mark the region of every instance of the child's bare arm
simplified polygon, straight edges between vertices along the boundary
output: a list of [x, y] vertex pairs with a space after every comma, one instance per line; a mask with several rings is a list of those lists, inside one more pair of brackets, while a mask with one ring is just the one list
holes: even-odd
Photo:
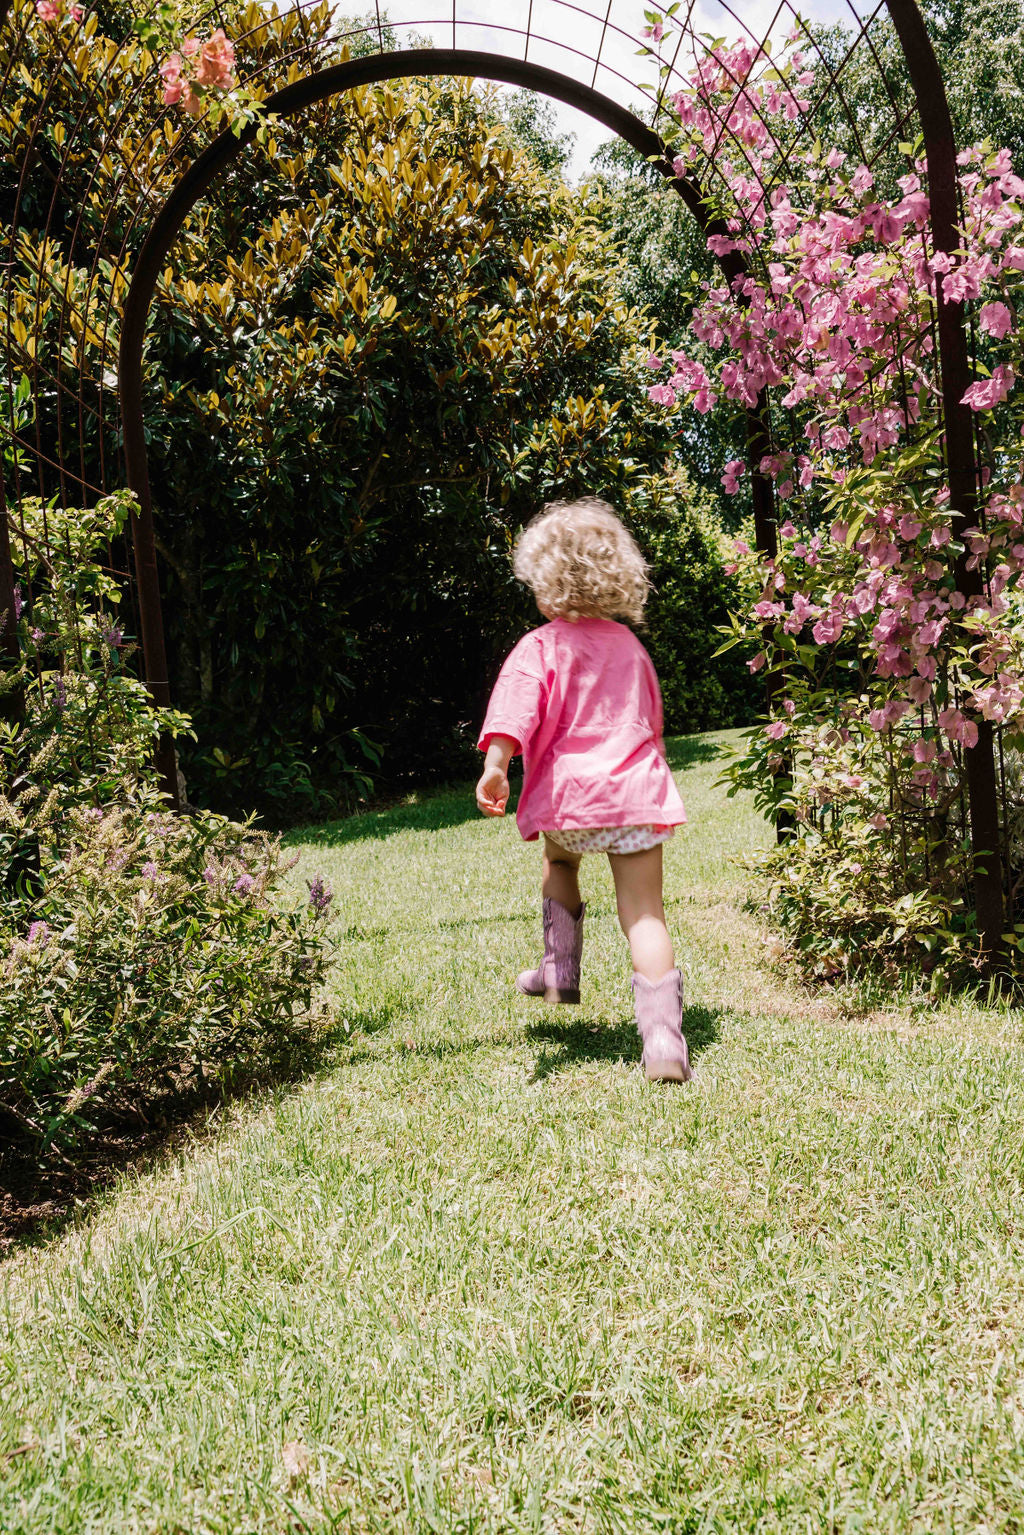
[[476, 801], [479, 809], [485, 816], [498, 817], [503, 816], [510, 792], [507, 774], [508, 764], [513, 754], [519, 750], [518, 742], [509, 737], [495, 734], [488, 744], [483, 772], [476, 787]]

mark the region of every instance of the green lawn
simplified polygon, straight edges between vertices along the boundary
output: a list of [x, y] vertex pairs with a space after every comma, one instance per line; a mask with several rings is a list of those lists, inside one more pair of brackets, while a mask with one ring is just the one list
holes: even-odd
[[588, 859], [584, 995], [580, 1009], [547, 1009], [514, 996], [510, 978], [538, 953], [538, 854], [507, 824], [479, 820], [467, 788], [299, 835], [301, 877], [322, 871], [337, 890], [339, 1008], [352, 1033], [319, 1076], [227, 1111], [181, 1153], [129, 1177], [57, 1235], [14, 1249], [0, 1268], [0, 1530], [12, 1532], [473, 1531], [1024, 1531], [1024, 1101], [1020, 1014], [953, 1005], [857, 1015], [789, 988], [764, 965], [762, 934], [738, 909], [743, 882], [729, 859], [767, 836], [750, 809], [713, 789], [715, 737], [674, 743], [692, 825], [667, 848], [668, 909], [689, 976], [688, 1032], [698, 1077], [684, 1090], [645, 1085], [630, 1017], [627, 962], [604, 860]]

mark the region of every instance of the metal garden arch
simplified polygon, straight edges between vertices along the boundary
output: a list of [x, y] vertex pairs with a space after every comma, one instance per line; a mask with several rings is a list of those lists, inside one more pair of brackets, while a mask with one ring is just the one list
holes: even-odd
[[[711, 159], [690, 178], [677, 178], [657, 130], [665, 101], [684, 78], [683, 42], [695, 57], [709, 46], [696, 27], [713, 18], [690, 0], [675, 17], [679, 40], [657, 86], [640, 89], [624, 71], [621, 49], [643, 47], [639, 8], [620, 0], [519, 0], [515, 14], [481, 12], [458, 0], [441, 16], [405, 20], [379, 10], [344, 35], [362, 43], [362, 56], [312, 68], [306, 22], [315, 11], [309, 0], [298, 0], [283, 14], [294, 19], [295, 44], [286, 84], [269, 79], [266, 107], [285, 118], [340, 92], [376, 82], [419, 76], [473, 76], [529, 88], [584, 111], [654, 162], [708, 234], [717, 228], [706, 212], [705, 194], [715, 177]], [[149, 307], [164, 263], [189, 212], [256, 132], [223, 132], [204, 146], [195, 144], [195, 127], [175, 135], [166, 162], [177, 177], [154, 198], [153, 188], [134, 185], [131, 156], [124, 166], [125, 199], [117, 239], [125, 278], [96, 321], [104, 339], [117, 341], [117, 368], [97, 381], [81, 366], [78, 390], [72, 376], [31, 348], [32, 387], [56, 393], [56, 453], [19, 425], [13, 403], [13, 365], [7, 371], [9, 436], [34, 464], [40, 486], [87, 496], [126, 482], [137, 494], [140, 508], [132, 529], [132, 562], [146, 680], [157, 703], [170, 702], [143, 411], [143, 352]], [[745, 35], [769, 58], [772, 38], [787, 18], [824, 64], [829, 97], [847, 110], [843, 79], [855, 58], [867, 58], [876, 67], [889, 130], [880, 140], [883, 150], [921, 131], [927, 158], [933, 249], [950, 252], [958, 246], [955, 138], [941, 73], [916, 0], [884, 0], [863, 18], [847, 0], [837, 2], [849, 28], [849, 45], [838, 63], [821, 50], [813, 32], [785, 0], [761, 17], [760, 37], [729, 5], [714, 5], [718, 26]], [[962, 305], [939, 304], [936, 319], [951, 502], [958, 518], [971, 519], [977, 493], [978, 467], [970, 412], [959, 403], [972, 375]], [[999, 812], [992, 727], [983, 724], [979, 744], [966, 755], [978, 925], [988, 948], [997, 948], [1003, 923]], [[56, 43], [52, 76], [34, 105], [11, 207], [11, 253], [32, 167], [45, 150], [47, 121], [59, 96], [59, 70], [72, 59], [72, 44]], [[770, 439], [769, 401], [763, 397], [749, 417], [748, 443], [758, 547], [775, 552], [775, 517], [771, 485], [757, 470]], [[27, 0], [7, 0], [0, 10], [9, 45], [0, 91], [6, 105], [19, 87], [19, 56], [27, 47], [35, 9]], [[80, 428], [88, 419], [114, 448], [100, 452], [100, 472], [76, 471], [61, 450], [63, 423], [76, 412]], [[877, 37], [886, 24], [893, 29], [911, 90], [905, 91], [886, 74]], [[11, 611], [14, 599], [6, 516], [0, 520], [0, 606]], [[50, 203], [49, 230], [65, 173], [70, 174], [76, 134], [65, 130]], [[9, 365], [23, 357], [8, 280], [6, 352]], [[966, 593], [980, 578], [961, 562], [956, 579]], [[127, 120], [127, 106], [110, 114], [109, 142]], [[17, 502], [24, 477], [16, 452], [12, 502]], [[741, 259], [732, 254], [721, 261], [727, 277], [735, 275]], [[2, 638], [9, 654], [18, 641], [10, 625]], [[145, 0], [135, 15], [144, 16], [157, 8]], [[221, 22], [215, 6], [206, 18], [211, 27]], [[815, 107], [800, 131], [813, 132]], [[458, 46], [462, 40], [488, 43], [487, 48]], [[145, 88], [156, 88], [155, 61]], [[406, 43], [391, 29], [397, 24], [407, 31]], [[73, 247], [82, 214], [67, 238]], [[253, 8], [253, 31], [265, 18]], [[95, 283], [99, 265], [94, 257], [89, 280]]]

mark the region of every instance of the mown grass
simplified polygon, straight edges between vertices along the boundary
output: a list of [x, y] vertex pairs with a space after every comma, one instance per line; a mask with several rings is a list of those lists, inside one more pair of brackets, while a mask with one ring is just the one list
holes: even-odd
[[699, 1075], [684, 1091], [646, 1086], [629, 1017], [628, 968], [605, 864], [589, 859], [585, 997], [579, 1010], [547, 1009], [515, 999], [508, 980], [537, 950], [537, 848], [520, 845], [513, 824], [480, 822], [465, 789], [303, 834], [296, 881], [319, 870], [337, 889], [337, 997], [351, 1034], [318, 1077], [233, 1109], [191, 1146], [121, 1183], [68, 1229], [15, 1250], [0, 1271], [0, 1527], [6, 1532], [97, 1531], [1020, 1531], [1024, 1526], [1024, 1112], [1020, 1014], [961, 1005], [856, 1015], [792, 990], [768, 971], [730, 857], [766, 839], [750, 808], [712, 789], [718, 738], [675, 743], [692, 827], [667, 850], [669, 910], [689, 975], [688, 1029]]

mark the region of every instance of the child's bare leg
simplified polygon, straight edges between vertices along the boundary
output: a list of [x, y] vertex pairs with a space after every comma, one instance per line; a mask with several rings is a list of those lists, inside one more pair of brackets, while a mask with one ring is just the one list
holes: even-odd
[[544, 836], [544, 852], [542, 896], [559, 902], [574, 918], [578, 915], [582, 902], [578, 879], [580, 857], [565, 850]]
[[615, 884], [619, 922], [630, 946], [634, 971], [654, 984], [675, 968], [675, 957], [664, 914], [662, 882], [662, 844], [645, 851], [629, 854], [608, 854]]

